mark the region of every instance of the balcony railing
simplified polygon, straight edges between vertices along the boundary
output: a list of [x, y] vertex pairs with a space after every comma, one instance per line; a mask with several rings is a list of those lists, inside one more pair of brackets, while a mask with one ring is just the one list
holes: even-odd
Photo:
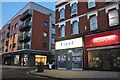
[[19, 27], [19, 31], [25, 31], [27, 29], [31, 28], [31, 24], [30, 23], [32, 22], [28, 22], [21, 24]]
[[7, 33], [6, 37], [9, 38], [10, 32], [7, 32]]
[[24, 49], [29, 49], [30, 45], [26, 43], [25, 45], [24, 43]]
[[30, 36], [26, 33], [19, 35], [18, 40], [20, 42], [29, 42], [30, 40]]
[[16, 49], [21, 50], [22, 49], [22, 45], [18, 45], [18, 48]]
[[24, 42], [29, 42], [30, 40], [30, 35], [29, 37], [27, 33], [24, 34], [24, 40], [23, 38]]
[[21, 13], [20, 20], [23, 21], [32, 16], [32, 10], [29, 9], [27, 10], [22, 14]]
[[23, 34], [22, 34], [18, 36], [18, 40], [19, 42], [23, 41]]

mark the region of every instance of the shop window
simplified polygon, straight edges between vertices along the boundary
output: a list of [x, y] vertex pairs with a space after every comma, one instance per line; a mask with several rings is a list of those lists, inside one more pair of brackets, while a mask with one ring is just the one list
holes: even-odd
[[98, 29], [97, 16], [96, 15], [92, 15], [90, 18], [90, 31], [97, 30]]
[[73, 34], [79, 34], [78, 24], [77, 20], [75, 21], [73, 21]]
[[88, 0], [88, 9], [92, 8], [96, 6], [95, 1], [96, 0]]
[[75, 2], [73, 5], [72, 3], [71, 11], [71, 15], [77, 14], [77, 4]]
[[98, 68], [102, 67], [102, 63], [101, 54], [100, 55], [99, 51], [95, 50], [93, 51], [88, 51], [88, 66], [94, 68]]
[[63, 19], [65, 14], [65, 11], [63, 7], [60, 11], [60, 19]]
[[65, 37], [65, 26], [63, 25], [61, 25], [60, 34], [61, 37]]
[[38, 62], [43, 62], [44, 65], [46, 65], [47, 60], [47, 56], [37, 55], [35, 55], [35, 65], [38, 65], [40, 63]]
[[119, 15], [117, 10], [116, 9], [114, 10], [109, 11], [108, 15], [109, 19], [109, 26], [113, 26], [119, 24]]

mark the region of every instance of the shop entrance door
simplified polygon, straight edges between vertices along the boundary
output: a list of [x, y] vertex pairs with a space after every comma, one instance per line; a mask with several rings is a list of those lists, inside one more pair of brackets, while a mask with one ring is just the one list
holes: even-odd
[[67, 62], [66, 63], [68, 71], [70, 69], [71, 71], [72, 67], [72, 52], [69, 52], [68, 50], [67, 58]]
[[101, 51], [102, 53], [103, 65], [103, 70], [111, 70], [111, 56], [109, 50], [105, 49], [107, 50], [103, 50]]

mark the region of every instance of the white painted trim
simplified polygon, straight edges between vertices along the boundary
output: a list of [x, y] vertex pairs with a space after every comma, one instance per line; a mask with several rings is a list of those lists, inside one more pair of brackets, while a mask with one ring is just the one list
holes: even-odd
[[61, 25], [64, 25], [65, 27], [66, 23], [65, 21], [60, 23], [59, 22], [59, 27], [60, 29]]
[[57, 68], [60, 70], [66, 70], [66, 68]]
[[98, 11], [93, 11], [88, 13], [87, 14], [87, 19], [91, 18], [89, 17], [93, 15], [99, 16], [98, 15]]
[[108, 13], [108, 11], [114, 8], [116, 8], [118, 10], [119, 9], [119, 5], [117, 4], [113, 4], [108, 6], [105, 8], [106, 13]]
[[68, 3], [70, 3], [70, 6], [73, 6], [71, 5], [75, 3], [78, 4], [78, 0], [72, 0]]
[[82, 70], [84, 69], [78, 68], [72, 68], [72, 70]]
[[62, 8], [65, 9], [65, 5], [61, 6], [57, 9], [59, 9], [59, 13]]
[[79, 17], [74, 17], [76, 18], [72, 18], [70, 21], [71, 25], [76, 19], [78, 23], [79, 21]]
[[[62, 23], [62, 22], [69, 22], [72, 19], [76, 17], [75, 17], [63, 21], [65, 21], [59, 22], [54, 25], [59, 25], [60, 23]], [[106, 9], [106, 7], [108, 7], [108, 6], [102, 7], [102, 8], [93, 11], [100, 11]], [[85, 14], [79, 15], [79, 16], [76, 16], [80, 18], [87, 15], [89, 12], [88, 13], [84, 13]], [[111, 5], [115, 5], [115, 4], [118, 4], [119, 5], [120, 3], [116, 3]], [[56, 8], [57, 10], [58, 8]], [[67, 4], [66, 4], [67, 5]], [[110, 6], [110, 5], [109, 5]]]

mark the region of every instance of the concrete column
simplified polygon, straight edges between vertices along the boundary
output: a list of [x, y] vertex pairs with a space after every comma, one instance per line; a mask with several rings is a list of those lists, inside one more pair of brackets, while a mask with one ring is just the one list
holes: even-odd
[[29, 54], [28, 57], [28, 66], [30, 67], [35, 66], [35, 55], [33, 54]]

